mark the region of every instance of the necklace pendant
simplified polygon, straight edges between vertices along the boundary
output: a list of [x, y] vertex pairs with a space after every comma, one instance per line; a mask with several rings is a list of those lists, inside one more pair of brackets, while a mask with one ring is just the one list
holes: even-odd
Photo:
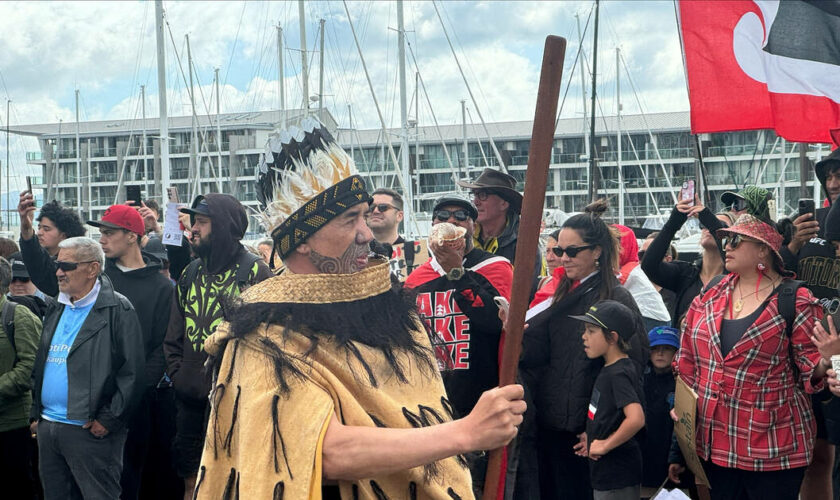
[[743, 301], [741, 300], [737, 300], [734, 304], [734, 311], [736, 312], [740, 312], [743, 308]]

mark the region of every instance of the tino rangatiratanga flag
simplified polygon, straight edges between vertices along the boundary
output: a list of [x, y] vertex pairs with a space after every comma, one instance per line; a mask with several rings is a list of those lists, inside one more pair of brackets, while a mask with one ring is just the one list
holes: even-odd
[[691, 128], [693, 133], [759, 129], [775, 129], [778, 134], [788, 140], [798, 142], [832, 142], [831, 130], [840, 128], [840, 0], [807, 0], [761, 1], [739, 0], [713, 1], [679, 0], [679, 19], [687, 73], [691, 112]]

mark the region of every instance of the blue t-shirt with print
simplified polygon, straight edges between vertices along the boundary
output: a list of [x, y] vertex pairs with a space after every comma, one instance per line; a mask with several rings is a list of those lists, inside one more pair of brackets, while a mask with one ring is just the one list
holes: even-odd
[[95, 301], [91, 300], [87, 305], [79, 307], [65, 306], [53, 336], [46, 360], [41, 393], [42, 417], [47, 420], [81, 426], [85, 421], [67, 419], [68, 387], [67, 358], [71, 348], [86, 318], [94, 305]]

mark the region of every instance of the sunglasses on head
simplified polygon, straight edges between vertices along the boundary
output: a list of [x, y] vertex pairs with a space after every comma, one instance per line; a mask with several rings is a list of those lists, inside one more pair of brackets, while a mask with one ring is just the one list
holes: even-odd
[[455, 211], [443, 210], [439, 210], [434, 213], [434, 218], [441, 222], [445, 222], [449, 220], [452, 216], [458, 221], [466, 221], [469, 217], [469, 212], [466, 210], [460, 209]]
[[386, 203], [381, 203], [379, 204], [371, 204], [368, 213], [372, 213], [376, 210], [381, 213], [384, 213], [393, 208], [396, 208], [391, 205]]
[[724, 248], [728, 247], [734, 250], [743, 242], [753, 242], [757, 241], [743, 236], [739, 234], [732, 236], [728, 236], [721, 239], [721, 243]]
[[54, 261], [59, 269], [65, 272], [72, 271], [77, 269], [79, 264], [97, 262], [95, 261], [69, 262], [68, 261]]
[[559, 246], [556, 246], [551, 249], [554, 254], [558, 257], [563, 257], [564, 253], [571, 258], [575, 258], [582, 251], [594, 248], [597, 245], [592, 244], [588, 245], [575, 247], [569, 247], [563, 248]]

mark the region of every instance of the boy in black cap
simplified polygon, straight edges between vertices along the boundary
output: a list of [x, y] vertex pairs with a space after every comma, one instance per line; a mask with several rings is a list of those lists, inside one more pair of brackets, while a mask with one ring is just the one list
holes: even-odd
[[640, 378], [636, 365], [628, 358], [629, 342], [633, 335], [635, 322], [633, 312], [623, 304], [612, 300], [604, 300], [593, 305], [585, 315], [570, 317], [586, 323], [583, 335], [584, 350], [590, 359], [602, 357], [605, 363], [595, 382], [589, 407], [585, 438], [574, 447], [578, 455], [590, 457], [590, 476], [594, 499], [635, 500], [640, 497], [640, 486], [642, 478], [642, 458], [640, 444], [633, 438], [645, 425]]

